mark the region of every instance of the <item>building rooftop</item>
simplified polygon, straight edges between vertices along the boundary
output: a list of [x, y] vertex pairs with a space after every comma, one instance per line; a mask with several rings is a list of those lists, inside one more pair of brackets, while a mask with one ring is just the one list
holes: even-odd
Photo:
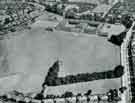
[[93, 12], [98, 13], [104, 13], [108, 12], [111, 8], [113, 6], [105, 4], [100, 4], [102, 5], [98, 5], [95, 9], [94, 7]]

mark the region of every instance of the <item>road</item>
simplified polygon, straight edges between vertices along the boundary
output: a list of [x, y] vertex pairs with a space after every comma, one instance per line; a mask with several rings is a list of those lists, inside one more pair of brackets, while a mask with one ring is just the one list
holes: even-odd
[[127, 33], [126, 38], [124, 40], [123, 44], [121, 46], [121, 63], [124, 67], [125, 68], [124, 71], [125, 69], [124, 73], [125, 72], [122, 78], [122, 86], [127, 87], [127, 91], [122, 94], [122, 102], [120, 103], [131, 103], [131, 98], [129, 97], [133, 97], [131, 95], [131, 89], [129, 85], [131, 84], [130, 79], [130, 72], [129, 68], [128, 53], [128, 45], [130, 41], [132, 34], [132, 30], [135, 24], [135, 23], [134, 21], [131, 27]]

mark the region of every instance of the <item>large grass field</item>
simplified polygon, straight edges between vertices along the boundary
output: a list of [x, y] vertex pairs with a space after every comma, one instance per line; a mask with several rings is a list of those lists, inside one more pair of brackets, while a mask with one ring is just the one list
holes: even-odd
[[[1, 65], [0, 64], [0, 69], [3, 73], [7, 74], [19, 72], [22, 76], [18, 78], [18, 82], [14, 85], [8, 87], [8, 84], [6, 88], [15, 88], [22, 91], [27, 92], [35, 91], [39, 90], [41, 85], [50, 66], [58, 59], [64, 62], [61, 66], [59, 76], [64, 76], [68, 74], [72, 74], [83, 73], [89, 72], [89, 73], [105, 71], [114, 69], [114, 67], [120, 64], [120, 48], [108, 42], [107, 42], [106, 38], [99, 37], [95, 35], [90, 35], [88, 36], [85, 34], [80, 33], [77, 37], [74, 33], [70, 33], [61, 31], [55, 31], [53, 32], [45, 31], [45, 27], [53, 25], [55, 25], [55, 23], [41, 20], [32, 25], [32, 29], [30, 30], [20, 31], [16, 32], [11, 36], [7, 39], [1, 41], [3, 52], [0, 58], [4, 55], [7, 55], [4, 57], [6, 58], [1, 61], [2, 63], [5, 59], [7, 60], [5, 64]], [[101, 89], [107, 85], [113, 86], [114, 88], [118, 86], [119, 84], [116, 79], [116, 83], [108, 81], [105, 83], [101, 81], [101, 87], [98, 83], [97, 85], [100, 90]], [[0, 85], [4, 85], [3, 82], [0, 82]], [[3, 72], [6, 70], [7, 68], [7, 72]], [[6, 69], [4, 66], [6, 66], [7, 65]], [[95, 81], [95, 85], [96, 87], [96, 83]], [[89, 87], [90, 89], [90, 84]]]

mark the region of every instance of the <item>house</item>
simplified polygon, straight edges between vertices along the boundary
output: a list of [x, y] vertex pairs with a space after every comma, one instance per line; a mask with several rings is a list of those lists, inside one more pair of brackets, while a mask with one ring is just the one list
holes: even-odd
[[111, 5], [103, 4], [99, 5], [98, 6], [94, 8], [92, 12], [98, 14], [103, 14], [103, 15], [107, 14], [107, 12], [113, 7]]
[[76, 2], [85, 3], [96, 4], [100, 4], [100, 1], [98, 0], [67, 0], [70, 2]]

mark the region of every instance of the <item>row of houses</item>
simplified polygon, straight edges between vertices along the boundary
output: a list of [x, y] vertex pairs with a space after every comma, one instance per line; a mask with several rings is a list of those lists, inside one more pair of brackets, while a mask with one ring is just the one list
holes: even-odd
[[[113, 5], [114, 4], [117, 2], [124, 2], [124, 0], [44, 0], [46, 2], [64, 2], [62, 1], [67, 2], [72, 2], [70, 3], [76, 2], [85, 3], [98, 4], [98, 5], [103, 4]], [[42, 1], [43, 1], [43, 0], [42, 0]]]
[[0, 99], [0, 101], [5, 101], [7, 103], [11, 102], [16, 103], [16, 102], [19, 103], [42, 103], [40, 102], [45, 103], [94, 103], [92, 102], [97, 103], [99, 103], [99, 101], [104, 101], [102, 102], [108, 103], [108, 96], [105, 94], [98, 94], [86, 96], [84, 95], [70, 97], [64, 98], [56, 98], [46, 99], [48, 98], [44, 99], [38, 100], [28, 96], [25, 96], [25, 97], [21, 95], [17, 96], [12, 96], [8, 94], [7, 96], [5, 95], [6, 96], [1, 96]]

